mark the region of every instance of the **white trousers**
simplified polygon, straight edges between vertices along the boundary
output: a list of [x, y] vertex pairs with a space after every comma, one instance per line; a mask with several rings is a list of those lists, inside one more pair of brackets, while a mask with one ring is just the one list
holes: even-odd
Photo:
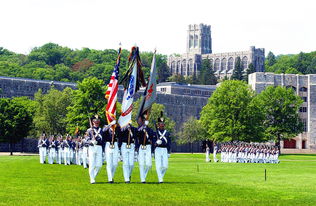
[[216, 156], [217, 153], [214, 149], [213, 156], [213, 161], [215, 162], [219, 161], [218, 160]]
[[107, 165], [106, 166], [108, 178], [108, 181], [113, 181], [114, 176], [116, 169], [118, 165], [118, 161], [119, 151], [117, 142], [114, 142], [114, 149], [110, 148], [110, 142], [106, 142], [105, 151]]
[[204, 161], [209, 162], [210, 160], [209, 156], [210, 154], [210, 150], [208, 149], [206, 149], [206, 154], [205, 152], [206, 156], [206, 160]]
[[58, 150], [57, 155], [58, 153], [57, 158], [58, 164], [62, 164], [63, 154], [63, 149], [62, 148], [58, 148]]
[[152, 166], [151, 146], [152, 145], [146, 145], [146, 149], [139, 148], [139, 153], [138, 160], [139, 164], [140, 176], [141, 182], [145, 182], [148, 172]]
[[89, 170], [90, 182], [95, 182], [95, 179], [100, 170], [102, 166], [102, 146], [100, 145], [97, 145], [93, 146], [89, 146]]
[[64, 164], [67, 165], [67, 164], [70, 165], [70, 151], [69, 147], [65, 147], [64, 150]]
[[132, 173], [132, 171], [134, 167], [134, 157], [135, 145], [133, 144], [131, 144], [131, 148], [126, 148], [127, 143], [122, 143], [121, 149], [123, 162], [123, 173], [125, 181], [130, 181], [130, 177]]
[[159, 182], [163, 182], [163, 178], [165, 174], [168, 167], [168, 153], [167, 148], [156, 147], [155, 152], [155, 158], [156, 168], [158, 179]]
[[48, 160], [49, 164], [53, 164], [56, 158], [56, 152], [55, 148], [51, 148], [49, 149], [49, 153]]
[[83, 147], [82, 156], [83, 167], [86, 168], [87, 168], [88, 153], [88, 147]]
[[44, 164], [44, 163], [46, 159], [46, 147], [39, 147], [40, 162], [40, 163]]

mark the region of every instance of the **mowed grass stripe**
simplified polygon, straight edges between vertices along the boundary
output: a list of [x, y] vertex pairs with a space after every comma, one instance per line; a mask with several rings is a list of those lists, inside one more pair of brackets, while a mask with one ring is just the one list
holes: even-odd
[[[281, 164], [245, 164], [223, 163], [205, 163], [203, 154], [173, 154], [169, 162], [169, 168], [166, 175], [164, 184], [157, 184], [157, 178], [154, 160], [152, 170], [148, 173], [147, 184], [140, 184], [138, 165], [136, 161], [131, 184], [125, 184], [120, 163], [115, 176], [115, 184], [107, 184], [105, 164], [96, 180], [98, 184], [90, 185], [88, 171], [79, 166], [73, 165], [69, 166], [61, 165], [41, 165], [37, 156], [0, 156], [0, 205], [122, 205], [214, 205], [316, 205], [316, 163], [316, 156], [310, 155], [281, 155]], [[267, 169], [267, 181], [264, 180], [264, 169]], [[287, 161], [291, 159], [298, 161]]]

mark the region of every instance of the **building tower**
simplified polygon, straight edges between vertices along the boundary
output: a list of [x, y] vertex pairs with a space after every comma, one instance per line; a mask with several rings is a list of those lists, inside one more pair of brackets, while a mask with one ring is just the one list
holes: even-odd
[[211, 26], [202, 24], [196, 25], [198, 24], [192, 24], [194, 25], [189, 25], [188, 29], [187, 42], [187, 53], [194, 54], [211, 54], [212, 52], [212, 47], [211, 30]]

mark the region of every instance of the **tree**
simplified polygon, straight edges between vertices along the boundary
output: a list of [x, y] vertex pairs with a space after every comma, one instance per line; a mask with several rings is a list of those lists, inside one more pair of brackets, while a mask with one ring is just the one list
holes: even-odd
[[210, 63], [209, 59], [205, 59], [203, 60], [202, 61], [202, 67], [199, 76], [199, 83], [205, 85], [213, 85], [217, 84], [217, 79], [215, 75], [211, 64]]
[[236, 58], [235, 69], [234, 68], [233, 73], [231, 77], [231, 80], [242, 80], [243, 78], [243, 68], [242, 66], [240, 57], [239, 56]]
[[26, 137], [31, 127], [32, 121], [32, 117], [30, 113], [27, 109], [20, 101], [16, 101], [15, 99], [0, 98], [0, 132], [1, 136], [0, 137], [0, 141], [9, 142], [10, 144], [10, 151], [12, 156], [13, 154], [13, 144], [14, 144], [19, 141], [23, 138]]
[[243, 79], [245, 81], [248, 83], [248, 78], [249, 74], [256, 72], [254, 65], [251, 63], [248, 65], [248, 67], [244, 76]]
[[249, 86], [244, 81], [230, 80], [226, 80], [218, 87], [209, 99], [207, 105], [203, 107], [200, 118], [202, 125], [206, 128], [207, 132], [208, 138], [216, 142], [222, 142], [238, 140], [241, 141], [262, 141], [263, 135], [263, 130], [261, 126], [263, 121], [264, 116], [259, 106], [254, 100], [255, 92], [251, 90]]
[[256, 97], [258, 104], [260, 104], [265, 115], [265, 120], [263, 124], [265, 131], [266, 138], [269, 140], [274, 140], [277, 144], [280, 151], [280, 141], [285, 139], [289, 139], [296, 136], [303, 131], [302, 121], [300, 120], [298, 111], [303, 101], [299, 96], [295, 95], [292, 88], [287, 89], [283, 87], [277, 86], [278, 87], [269, 86]]
[[274, 54], [270, 51], [269, 52], [266, 59], [268, 67], [269, 66], [273, 66], [276, 62], [276, 58]]
[[90, 77], [83, 80], [82, 82], [78, 83], [78, 90], [73, 91], [73, 104], [68, 106], [67, 109], [68, 111], [66, 120], [67, 124], [67, 131], [73, 134], [78, 124], [78, 126], [80, 131], [86, 131], [89, 127], [89, 118], [93, 117], [97, 113], [100, 117], [102, 124], [105, 124], [106, 120], [105, 115], [105, 107], [107, 102], [104, 96], [106, 90], [106, 86], [104, 85], [103, 81], [98, 79], [95, 77]]
[[193, 153], [193, 143], [199, 140], [205, 139], [206, 133], [207, 133], [205, 127], [204, 128], [200, 121], [195, 118], [191, 116], [185, 123], [184, 122], [180, 131], [177, 135], [178, 137], [177, 142], [180, 144], [184, 144], [189, 143], [191, 146], [191, 153]]
[[66, 131], [66, 126], [67, 124], [66, 119], [67, 111], [67, 107], [71, 105], [72, 101], [72, 89], [67, 88], [62, 91], [57, 90], [51, 87], [47, 94], [42, 94], [40, 91], [35, 94], [35, 100], [37, 103], [37, 108], [35, 112], [34, 119], [35, 128], [40, 132], [44, 131], [49, 134], [64, 134]]
[[181, 83], [186, 83], [185, 79], [182, 75], [178, 74], [174, 74], [176, 75], [173, 75], [168, 78], [168, 81], [172, 82]]

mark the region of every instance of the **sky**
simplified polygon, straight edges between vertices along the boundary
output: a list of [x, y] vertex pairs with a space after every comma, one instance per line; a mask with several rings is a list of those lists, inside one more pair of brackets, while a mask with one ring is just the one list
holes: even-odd
[[260, 48], [265, 48], [266, 54], [271, 51], [275, 54], [295, 54], [301, 52], [307, 52], [316, 51], [316, 0], [310, 0], [181, 0], [64, 0], [0, 0], [0, 46], [17, 53], [27, 54], [35, 47], [51, 42], [74, 49], [81, 49], [87, 47], [91, 49], [117, 49], [120, 42], [123, 49], [129, 49], [134, 45], [138, 45], [141, 51], [152, 51], [156, 48], [158, 53], [169, 55], [175, 53], [182, 54], [186, 52], [187, 30], [189, 24], [204, 24], [211, 25], [212, 45], [213, 53], [241, 51], [247, 51], [251, 45]]

